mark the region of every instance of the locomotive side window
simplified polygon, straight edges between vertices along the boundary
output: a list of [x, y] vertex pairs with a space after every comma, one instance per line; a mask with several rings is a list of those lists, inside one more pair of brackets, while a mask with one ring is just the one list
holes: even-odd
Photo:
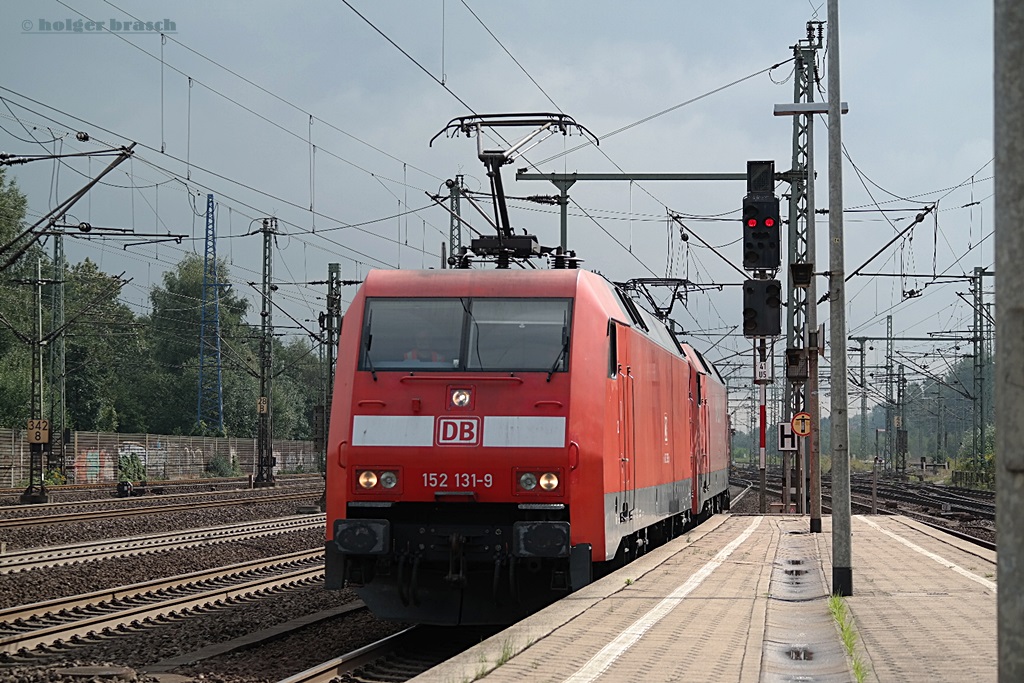
[[467, 350], [466, 367], [471, 370], [509, 371], [513, 370], [558, 372], [567, 370], [570, 317], [570, 301], [562, 299], [501, 299], [477, 298], [472, 301]]
[[364, 321], [360, 370], [450, 370], [459, 368], [460, 347], [465, 307], [462, 299], [368, 299]]
[[608, 369], [609, 378], [615, 379], [618, 375], [617, 333], [618, 329], [614, 320], [609, 320], [608, 325], [609, 350]]

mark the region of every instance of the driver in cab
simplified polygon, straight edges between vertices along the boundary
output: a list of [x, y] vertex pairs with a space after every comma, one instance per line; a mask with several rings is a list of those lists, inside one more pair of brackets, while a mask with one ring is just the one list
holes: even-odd
[[404, 360], [408, 361], [429, 362], [437, 363], [447, 361], [444, 355], [436, 351], [431, 341], [429, 333], [423, 330], [419, 330], [416, 334], [415, 346], [404, 354]]

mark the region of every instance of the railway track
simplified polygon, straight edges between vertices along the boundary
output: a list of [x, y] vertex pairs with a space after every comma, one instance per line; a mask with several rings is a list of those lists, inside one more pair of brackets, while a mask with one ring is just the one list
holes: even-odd
[[495, 633], [498, 629], [428, 627], [420, 625], [411, 627], [378, 641], [284, 679], [279, 683], [329, 683], [333, 681], [344, 683], [399, 683], [406, 681], [455, 656]]
[[[158, 494], [150, 496], [117, 497], [109, 496], [87, 499], [79, 499], [29, 505], [0, 505], [0, 515], [5, 515], [30, 512], [34, 514], [44, 513], [57, 514], [61, 511], [87, 507], [95, 509], [106, 508], [112, 509], [129, 507], [156, 506], [175, 501], [186, 503], [204, 499], [215, 499], [219, 497], [244, 496], [254, 499], [269, 496], [297, 493], [299, 490], [306, 491], [311, 495], [316, 495], [323, 488], [322, 484], [317, 485], [304, 482], [281, 488], [256, 490], [245, 488], [235, 488]], [[266, 492], [261, 494], [254, 491]]]
[[161, 552], [170, 550], [205, 546], [322, 527], [325, 523], [323, 513], [241, 523], [179, 532], [169, 532], [119, 539], [95, 541], [72, 545], [42, 548], [35, 548], [10, 552], [0, 555], [0, 575], [20, 571], [73, 564], [119, 557]]
[[[886, 492], [880, 486], [878, 491], [879, 505], [876, 514], [898, 514], [911, 518], [962, 539], [991, 550], [996, 550], [996, 543], [985, 538], [970, 534], [951, 525], [957, 521], [904, 507], [885, 509]], [[869, 514], [872, 510], [870, 484], [865, 491], [863, 486], [851, 486], [851, 505], [854, 513]], [[766, 490], [778, 497], [782, 495], [782, 477], [777, 475], [766, 479]], [[826, 492], [830, 485], [823, 481], [822, 502], [822, 512], [832, 512], [828, 503], [832, 500]], [[907, 504], [933, 508], [937, 507], [933, 498], [929, 503], [923, 503], [918, 499], [908, 500], [889, 497], [888, 500], [900, 500]], [[757, 490], [757, 482], [750, 482], [752, 492]], [[910, 495], [902, 498], [911, 499]], [[748, 481], [736, 479], [736, 481]]]
[[36, 526], [88, 521], [148, 514], [193, 510], [198, 506], [207, 507], [224, 507], [303, 500], [310, 500], [312, 491], [304, 491], [225, 500], [201, 501], [177, 504], [122, 507], [103, 510], [88, 510], [82, 502], [55, 504], [71, 508], [76, 508], [80, 511], [72, 513], [18, 517], [0, 519], [0, 530]]
[[[336, 658], [329, 660], [282, 680], [280, 683], [331, 683], [332, 681], [343, 680], [353, 672], [406, 649], [413, 639], [413, 634], [421, 627], [413, 626], [409, 628]], [[429, 666], [421, 670], [425, 671]], [[413, 678], [414, 674], [407, 678]]]
[[[228, 477], [226, 478], [206, 478], [151, 481], [139, 485], [136, 490], [144, 489], [150, 491], [165, 491], [179, 489], [205, 489], [198, 492], [210, 492], [210, 487], [221, 487], [250, 488], [249, 477]], [[66, 484], [47, 486], [47, 490], [52, 496], [67, 492], [73, 493], [94, 492], [109, 496], [116, 487], [116, 482], [100, 483]], [[277, 483], [284, 486], [299, 485], [309, 482], [322, 482], [322, 474], [296, 474], [294, 475], [276, 475]], [[24, 493], [25, 487], [0, 487], [0, 498], [9, 496], [16, 497]], [[169, 494], [164, 493], [156, 495], [164, 496]]]
[[[957, 514], [966, 514], [991, 521], [995, 519], [995, 503], [985, 502], [956, 493], [931, 487], [923, 491], [915, 486], [885, 484], [879, 483], [878, 488], [878, 495], [883, 498]], [[850, 489], [862, 494], [871, 495], [871, 484], [853, 484]]]
[[72, 643], [101, 634], [138, 628], [147, 621], [200, 608], [224, 604], [238, 598], [264, 594], [276, 589], [306, 585], [323, 580], [323, 551], [319, 549], [295, 553], [121, 587], [0, 610], [0, 652], [10, 656], [37, 648]]

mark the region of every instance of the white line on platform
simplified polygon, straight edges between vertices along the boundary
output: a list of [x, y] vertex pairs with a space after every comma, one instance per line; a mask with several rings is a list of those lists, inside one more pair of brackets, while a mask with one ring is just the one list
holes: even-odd
[[587, 683], [594, 680], [601, 675], [627, 650], [631, 647], [652, 627], [671, 612], [686, 596], [694, 590], [716, 569], [758, 528], [762, 518], [758, 516], [748, 528], [719, 552], [716, 556], [647, 613], [632, 624], [611, 642], [603, 648], [586, 664], [566, 679], [565, 683]]
[[967, 570], [962, 568], [948, 560], [917, 545], [893, 532], [883, 528], [875, 522], [863, 516], [858, 516], [862, 521], [899, 542], [915, 551], [924, 555], [963, 576], [989, 589], [996, 594], [998, 585], [994, 582], [979, 576]]

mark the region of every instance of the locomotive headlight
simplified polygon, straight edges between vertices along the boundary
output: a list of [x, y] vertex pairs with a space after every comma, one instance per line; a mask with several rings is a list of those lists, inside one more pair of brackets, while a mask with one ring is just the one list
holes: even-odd
[[538, 481], [535, 474], [528, 472], [522, 474], [519, 479], [520, 486], [526, 490], [533, 490], [537, 485]]
[[471, 395], [470, 391], [467, 389], [453, 389], [451, 396], [451, 404], [457, 407], [465, 407], [470, 404]]
[[549, 472], [541, 475], [539, 482], [542, 489], [549, 491], [556, 489], [559, 483], [559, 477], [554, 473]]
[[386, 489], [391, 489], [395, 487], [398, 481], [397, 473], [390, 471], [386, 471], [381, 474], [379, 480], [381, 485]]
[[376, 486], [378, 482], [378, 478], [375, 472], [369, 471], [364, 471], [359, 474], [358, 481], [360, 486], [365, 489], [370, 489]]

